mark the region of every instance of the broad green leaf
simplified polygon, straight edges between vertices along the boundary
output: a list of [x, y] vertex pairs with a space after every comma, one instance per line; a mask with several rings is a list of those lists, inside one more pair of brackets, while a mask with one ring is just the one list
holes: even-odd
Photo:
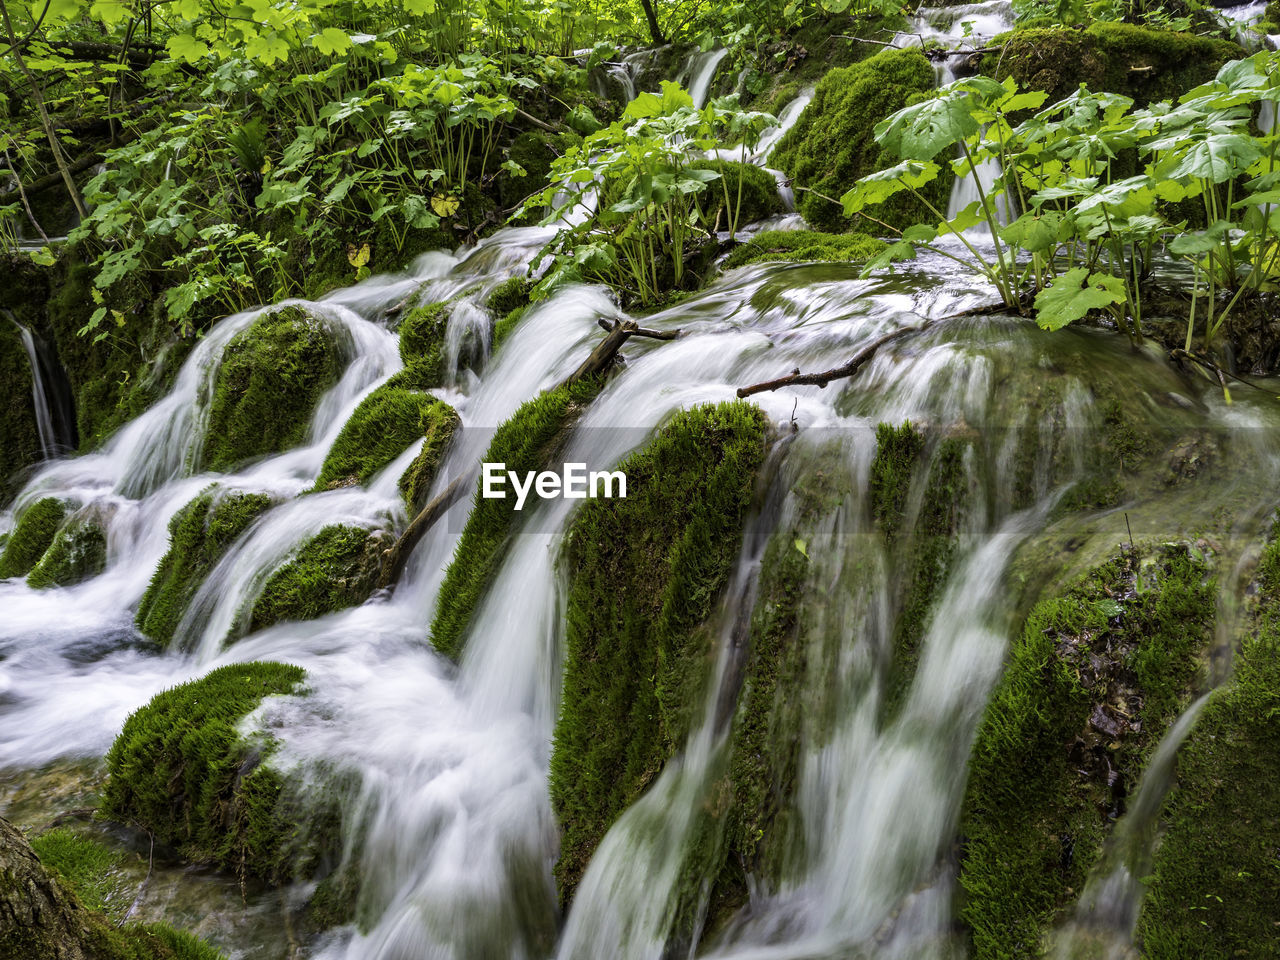
[[312, 43], [322, 54], [331, 55], [344, 52], [351, 47], [351, 39], [345, 31], [332, 27], [328, 27], [312, 38]]
[[1099, 309], [1124, 301], [1126, 296], [1123, 280], [1104, 273], [1089, 274], [1085, 267], [1077, 267], [1069, 270], [1054, 280], [1051, 285], [1041, 290], [1035, 298], [1036, 318], [1039, 327], [1048, 330], [1057, 330], [1083, 317], [1091, 310]]
[[1207, 180], [1214, 183], [1222, 183], [1238, 175], [1262, 154], [1252, 137], [1238, 133], [1208, 134], [1173, 156], [1170, 163], [1162, 164], [1162, 175], [1170, 179], [1179, 179], [1192, 177]]
[[170, 38], [167, 42], [166, 46], [171, 58], [189, 63], [194, 63], [209, 54], [209, 48], [207, 44], [191, 35], [183, 33]]
[[978, 131], [981, 125], [972, 114], [973, 105], [966, 96], [955, 94], [944, 94], [900, 110], [879, 123], [874, 130], [875, 139], [897, 156], [910, 160], [929, 161], [943, 150], [956, 144]]
[[855, 186], [840, 198], [846, 215], [850, 216], [867, 206], [880, 203], [899, 192], [910, 189], [917, 189], [936, 178], [941, 168], [935, 163], [927, 161], [905, 160], [897, 165], [869, 175], [858, 181]]

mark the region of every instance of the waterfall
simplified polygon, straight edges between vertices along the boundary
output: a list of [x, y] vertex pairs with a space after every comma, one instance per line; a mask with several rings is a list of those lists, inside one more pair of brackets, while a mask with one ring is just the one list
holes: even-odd
[[728, 52], [728, 48], [719, 48], [695, 53], [688, 60], [679, 75], [679, 82], [688, 91], [697, 107], [702, 109], [706, 104], [717, 69]]
[[71, 390], [64, 373], [47, 343], [29, 328], [19, 323], [8, 311], [4, 311], [16, 326], [27, 356], [32, 376], [32, 397], [42, 457], [46, 460], [68, 453], [77, 445], [77, 434]]

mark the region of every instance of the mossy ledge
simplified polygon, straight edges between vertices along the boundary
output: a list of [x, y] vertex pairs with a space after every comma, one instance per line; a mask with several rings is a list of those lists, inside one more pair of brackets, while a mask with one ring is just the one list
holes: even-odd
[[333, 861], [338, 840], [332, 829], [314, 830], [314, 817], [332, 821], [332, 813], [305, 805], [287, 785], [284, 777], [266, 763], [277, 746], [268, 734], [240, 735], [239, 725], [266, 697], [298, 693], [305, 674], [301, 668], [272, 661], [222, 666], [203, 677], [162, 692], [129, 717], [107, 756], [108, 778], [99, 812], [109, 820], [142, 827], [192, 861], [209, 863], [277, 885], [312, 876], [320, 866]]
[[95, 893], [89, 884], [105, 851], [86, 848], [83, 843], [68, 845], [64, 838], [45, 836], [36, 840], [36, 850], [9, 821], [0, 818], [0, 956], [17, 960], [223, 960], [222, 954], [193, 936], [162, 924], [122, 926], [106, 915], [94, 901]]
[[448, 405], [426, 393], [390, 381], [376, 389], [359, 404], [337, 437], [325, 460], [315, 486], [316, 491], [370, 482], [376, 474], [403, 453], [414, 441], [425, 437], [423, 463], [414, 462], [420, 472], [429, 464], [437, 464], [459, 422], [456, 412]]
[[555, 871], [562, 903], [568, 903], [592, 853], [611, 824], [641, 794], [683, 742], [702, 705], [711, 664], [713, 634], [710, 624], [719, 593], [731, 574], [756, 477], [766, 454], [768, 426], [764, 413], [750, 404], [738, 402], [692, 408], [676, 416], [645, 449], [626, 459], [619, 467], [629, 477], [627, 498], [588, 500], [572, 526], [565, 545], [570, 586], [567, 604], [567, 654], [561, 712], [556, 728], [550, 782], [553, 806], [562, 830], [561, 853]]
[[215, 486], [207, 489], [175, 513], [169, 523], [170, 544], [141, 600], [135, 621], [141, 631], [165, 648], [172, 644], [183, 613], [206, 576], [251, 523], [274, 503], [270, 495], [222, 489]]
[[286, 306], [263, 314], [244, 330], [234, 336], [225, 347], [214, 383], [206, 431], [199, 459], [198, 469], [226, 471], [245, 461], [301, 444], [306, 439], [313, 411], [322, 394], [338, 381], [342, 363], [340, 350], [324, 322], [300, 307]]
[[1233, 680], [1212, 694], [1177, 758], [1177, 784], [1160, 812], [1165, 833], [1156, 854], [1137, 928], [1144, 957], [1160, 960], [1273, 956], [1276, 950], [1280, 897], [1280, 791], [1280, 660], [1280, 525], [1263, 553], [1256, 580], [1258, 591], [1251, 629], [1235, 659]]
[[862, 234], [837, 234], [808, 230], [778, 230], [761, 232], [743, 243], [732, 251], [721, 266], [725, 270], [756, 263], [775, 262], [833, 262], [862, 263], [877, 255], [885, 247], [882, 240]]
[[100, 521], [92, 516], [79, 515], [71, 519], [60, 528], [49, 547], [27, 576], [27, 585], [36, 589], [77, 584], [102, 572], [107, 562], [107, 534]]
[[26, 576], [40, 561], [53, 542], [67, 514], [67, 505], [57, 498], [47, 497], [33, 503], [22, 512], [4, 545], [4, 550], [0, 557], [0, 579]]
[[445, 367], [444, 346], [449, 314], [449, 302], [435, 302], [414, 307], [403, 318], [399, 327], [400, 342], [399, 347], [401, 357], [407, 368], [413, 369], [416, 377], [424, 388], [444, 385], [448, 372]]
[[364, 602], [372, 592], [377, 581], [382, 553], [393, 541], [389, 534], [358, 527], [330, 525], [306, 542], [295, 557], [272, 574], [252, 607], [248, 624], [251, 632], [285, 620], [309, 620]]
[[1039, 601], [1010, 652], [1005, 673], [988, 706], [978, 732], [961, 819], [960, 918], [972, 934], [974, 960], [1040, 957], [1043, 937], [1082, 887], [1110, 826], [1157, 742], [1190, 698], [1213, 626], [1216, 596], [1206, 560], [1186, 545], [1164, 545], [1139, 552], [1128, 552], [1092, 570], [1060, 594]]
[[[458, 659], [464, 645], [466, 628], [480, 599], [498, 569], [507, 539], [520, 516], [515, 512], [513, 499], [483, 499], [478, 479], [471, 511], [445, 576], [430, 633], [431, 644], [447, 656]], [[506, 470], [520, 472], [546, 470], [571, 424], [599, 392], [601, 381], [590, 378], [567, 383], [527, 401], [496, 430], [482, 461], [506, 464]]]
[[[847, 218], [838, 204], [822, 197], [839, 197], [858, 179], [895, 163], [872, 136], [875, 125], [891, 114], [933, 91], [936, 82], [933, 67], [920, 50], [885, 50], [852, 66], [830, 70], [817, 85], [814, 97], [793, 128], [784, 135], [768, 161], [796, 180], [800, 189], [796, 208], [812, 226], [839, 233], [852, 228], [870, 234], [882, 234], [882, 226], [862, 218]], [[897, 228], [937, 220], [936, 214], [914, 197], [902, 194], [872, 209], [871, 215]], [[936, 209], [945, 209], [951, 184], [950, 176], [942, 176], [921, 190]]]

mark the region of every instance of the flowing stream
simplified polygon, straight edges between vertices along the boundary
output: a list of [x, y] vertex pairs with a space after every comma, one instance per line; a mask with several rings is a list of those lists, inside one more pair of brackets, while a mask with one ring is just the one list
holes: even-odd
[[[539, 391], [562, 382], [602, 337], [597, 321], [623, 316], [603, 289], [571, 286], [533, 308], [493, 354], [479, 303], [493, 285], [522, 271], [549, 235], [548, 230], [503, 229], [470, 250], [424, 255], [407, 274], [374, 278], [306, 305], [344, 346], [346, 370], [318, 405], [305, 444], [230, 474], [191, 474], [222, 348], [262, 311], [222, 319], [189, 356], [170, 393], [92, 453], [43, 465], [0, 521], [2, 531], [36, 498], [55, 495], [106, 520], [109, 558], [104, 573], [77, 586], [37, 591], [17, 579], [0, 585], [0, 813], [30, 771], [71, 760], [94, 766], [132, 712], [161, 690], [226, 663], [278, 659], [307, 670], [308, 696], [269, 698], [252, 721], [267, 724], [283, 746], [272, 762], [305, 778], [322, 767], [355, 772], [360, 788], [346, 803], [346, 827], [364, 826], [364, 844], [348, 844], [347, 860], [362, 876], [361, 927], [332, 930], [301, 949], [311, 960], [420, 960], [424, 958], [653, 958], [688, 949], [730, 958], [953, 957], [954, 835], [970, 746], [1019, 613], [1008, 575], [1021, 547], [1059, 522], [1053, 511], [1087, 470], [1086, 449], [1103, 431], [1104, 412], [1083, 375], [1124, 385], [1130, 402], [1156, 419], [1175, 409], [1275, 479], [1274, 424], [1247, 395], [1228, 408], [1217, 390], [1189, 383], [1155, 354], [1135, 352], [1115, 334], [1074, 328], [1051, 335], [999, 314], [939, 325], [899, 349], [882, 351], [854, 381], [760, 394], [754, 398], [789, 440], [778, 444], [717, 620], [717, 657], [707, 702], [688, 742], [602, 841], [565, 916], [559, 916], [551, 871], [559, 840], [546, 785], [563, 661], [565, 586], [557, 555], [576, 500], [537, 503], [470, 623], [463, 660], [454, 666], [424, 641], [445, 570], [457, 544], [463, 507], [420, 541], [399, 584], [362, 605], [308, 622], [285, 622], [247, 635], [244, 613], [269, 576], [318, 530], [334, 522], [396, 532], [408, 521], [395, 482], [418, 449], [414, 444], [368, 485], [307, 494], [341, 426], [363, 397], [401, 367], [387, 311], [419, 288], [427, 302], [464, 294], [449, 318], [450, 385], [440, 392], [464, 422], [432, 491], [475, 469], [494, 428]], [[864, 280], [855, 266], [775, 264], [741, 268], [644, 323], [683, 332], [679, 340], [629, 344], [626, 363], [574, 427], [565, 458], [601, 470], [616, 464], [682, 408], [733, 399], [737, 387], [798, 369], [828, 369], [888, 330], [992, 302], [984, 281], [943, 257], [926, 256]], [[672, 898], [693, 822], [722, 759], [735, 651], [754, 600], [763, 542], [797, 515], [796, 489], [815, 456], [852, 481], [806, 542], [810, 565], [803, 609], [832, 694], [824, 721], [804, 730], [796, 802], [802, 840], [780, 883], [752, 888], [749, 904], [714, 938], [692, 945], [672, 942]], [[890, 710], [887, 659], [900, 608], [901, 560], [871, 528], [867, 492], [877, 424], [909, 420], [945, 436], [964, 436], [968, 501], [949, 578], [934, 600], [914, 679]], [[183, 648], [157, 655], [132, 630], [134, 610], [168, 543], [168, 519], [213, 482], [226, 489], [268, 492], [278, 502], [249, 527], [206, 579], [182, 618]], [[223, 903], [190, 914], [232, 957], [280, 960], [288, 948], [270, 920], [238, 926]], [[1180, 536], [1164, 503], [1126, 505], [1145, 534]], [[705, 100], [724, 51], [696, 55], [684, 68], [697, 100]], [[1037, 449], [1025, 498], [1012, 498], [1018, 449]], [[1030, 403], [1051, 373], [1062, 389], [1038, 419]], [[1244, 465], [1235, 492], [1266, 489]], [[1120, 540], [1118, 512], [1090, 519]], [[906, 506], [908, 529], [926, 507], [918, 491]], [[1187, 530], [1205, 516], [1188, 509]]]

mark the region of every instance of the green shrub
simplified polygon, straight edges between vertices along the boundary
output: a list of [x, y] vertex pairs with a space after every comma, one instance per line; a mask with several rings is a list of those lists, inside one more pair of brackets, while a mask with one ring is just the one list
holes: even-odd
[[40, 560], [27, 576], [27, 584], [34, 588], [73, 585], [97, 575], [105, 568], [107, 557], [107, 533], [96, 519], [73, 519], [60, 528], [53, 541]]
[[[839, 204], [818, 196], [840, 198], [859, 178], [892, 165], [896, 161], [873, 140], [873, 127], [883, 119], [935, 89], [934, 68], [919, 50], [884, 50], [867, 60], [828, 72], [817, 85], [814, 98], [774, 150], [769, 162], [796, 180], [797, 189], [797, 210], [817, 229], [839, 232], [852, 228], [864, 233], [883, 234], [883, 228], [862, 218], [846, 218]], [[899, 229], [920, 222], [937, 222], [938, 216], [918, 200], [901, 194], [871, 209], [871, 215]], [[945, 211], [951, 183], [949, 177], [940, 177], [922, 190], [935, 208]]]
[[67, 506], [56, 498], [42, 498], [22, 512], [5, 543], [3, 552], [0, 556], [0, 579], [25, 576], [37, 565], [54, 540], [67, 514]]
[[[518, 516], [512, 499], [486, 499], [481, 496], [481, 483], [478, 479], [472, 508], [440, 590], [436, 613], [430, 628], [431, 643], [441, 652], [457, 660], [461, 653], [465, 631], [477, 604], [498, 569], [507, 539]], [[506, 464], [506, 470], [520, 472], [545, 470], [570, 424], [599, 391], [600, 383], [593, 380], [581, 380], [543, 393], [522, 405], [508, 420], [499, 426], [482, 461]]]
[[388, 545], [386, 536], [363, 528], [334, 525], [325, 528], [305, 544], [294, 558], [271, 575], [253, 606], [250, 617], [250, 630], [255, 631], [272, 624], [288, 620], [310, 620], [365, 601], [376, 585], [381, 553]]
[[220, 667], [201, 678], [162, 692], [129, 717], [107, 756], [109, 779], [102, 795], [101, 814], [109, 819], [142, 827], [189, 859], [256, 876], [277, 885], [305, 875], [319, 856], [315, 844], [335, 839], [308, 837], [291, 803], [277, 805], [286, 789], [282, 776], [266, 764], [276, 745], [267, 734], [240, 735], [239, 723], [268, 696], [296, 693], [305, 675], [301, 668], [278, 663], [257, 662]]
[[710, 624], [719, 593], [732, 572], [755, 480], [766, 451], [767, 421], [760, 409], [741, 401], [683, 411], [645, 448], [619, 465], [629, 481], [626, 499], [588, 499], [573, 524], [566, 542], [569, 583], [564, 689], [551, 764], [551, 796], [562, 831], [561, 855], [555, 870], [562, 901], [567, 903], [591, 856], [609, 826], [639, 796], [684, 741], [703, 704], [714, 639]]
[[199, 469], [226, 471], [250, 458], [274, 453], [302, 443], [306, 438], [315, 406], [321, 395], [338, 381], [342, 361], [336, 344], [322, 322], [299, 307], [286, 307], [267, 312], [231, 339], [224, 350], [216, 377]]
[[724, 261], [723, 270], [760, 262], [863, 262], [877, 255], [884, 248], [881, 240], [861, 234], [835, 234], [806, 230], [786, 231], [764, 231], [735, 248]]
[[243, 492], [210, 487], [176, 512], [169, 522], [170, 545], [141, 600], [135, 621], [141, 631], [165, 647], [174, 642], [176, 630], [186, 609], [203, 581], [233, 544], [255, 519], [272, 506], [274, 500], [267, 494]]

